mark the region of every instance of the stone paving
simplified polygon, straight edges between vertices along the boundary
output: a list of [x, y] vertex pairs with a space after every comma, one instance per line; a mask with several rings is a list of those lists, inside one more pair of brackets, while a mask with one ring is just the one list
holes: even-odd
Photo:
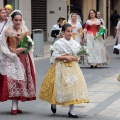
[[[114, 58], [112, 54], [111, 58], [113, 62], [112, 62], [111, 66], [96, 69], [90, 70], [90, 68], [85, 67], [81, 67], [86, 79], [88, 87], [88, 91], [90, 102], [91, 103], [85, 104], [75, 105], [75, 110], [79, 117], [78, 119], [83, 120], [120, 120], [120, 84], [117, 80], [118, 73], [120, 70], [119, 64], [118, 64], [120, 57], [118, 56]], [[44, 57], [41, 57], [35, 58], [36, 69], [37, 79], [37, 99], [36, 101], [21, 103], [20, 101], [20, 108], [24, 111], [23, 114], [19, 114], [15, 116], [11, 115], [10, 112], [11, 105], [11, 101], [3, 102], [5, 103], [0, 103], [0, 120], [73, 120], [69, 118], [68, 118], [67, 114], [68, 110], [68, 106], [57, 106], [57, 114], [53, 115], [50, 110], [50, 104], [40, 100], [38, 98], [39, 89], [43, 79], [50, 65], [49, 60], [50, 59], [46, 59], [50, 57], [49, 45], [52, 43], [45, 43], [44, 49], [45, 49]], [[109, 38], [107, 42], [107, 46], [113, 45], [115, 43], [115, 39]], [[110, 53], [112, 49], [111, 47], [109, 53]]]

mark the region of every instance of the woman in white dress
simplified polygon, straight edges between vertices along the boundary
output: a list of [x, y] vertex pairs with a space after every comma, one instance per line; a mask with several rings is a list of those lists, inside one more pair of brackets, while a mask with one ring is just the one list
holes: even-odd
[[90, 66], [91, 67], [95, 67], [93, 66], [97, 67], [99, 65], [106, 65], [108, 63], [109, 59], [109, 58], [108, 54], [106, 50], [105, 43], [102, 36], [100, 36], [95, 39], [95, 37], [99, 29], [99, 28], [102, 24], [100, 20], [98, 18], [97, 20], [97, 15], [95, 10], [91, 9], [89, 12], [88, 20], [86, 21], [85, 26], [83, 31], [84, 33], [84, 40], [86, 43], [86, 45], [89, 51], [89, 56], [87, 56], [87, 62]]

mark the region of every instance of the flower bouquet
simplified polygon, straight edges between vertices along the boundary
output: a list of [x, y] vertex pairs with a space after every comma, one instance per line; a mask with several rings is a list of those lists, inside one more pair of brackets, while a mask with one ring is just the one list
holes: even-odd
[[94, 40], [95, 40], [99, 37], [106, 33], [108, 31], [106, 29], [102, 24], [99, 28], [98, 32], [97, 32], [95, 37]]
[[32, 49], [32, 48], [34, 45], [34, 43], [30, 36], [27, 36], [25, 35], [20, 42], [20, 45], [19, 43], [18, 48], [26, 48], [26, 51], [22, 52], [25, 54], [26, 53], [31, 49]]
[[88, 52], [88, 50], [86, 46], [84, 45], [82, 45], [80, 51], [76, 54], [79, 55], [89, 55]]

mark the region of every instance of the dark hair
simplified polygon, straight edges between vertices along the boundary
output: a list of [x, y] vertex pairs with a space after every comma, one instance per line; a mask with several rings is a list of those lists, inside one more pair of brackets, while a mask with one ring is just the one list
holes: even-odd
[[62, 31], [65, 31], [68, 27], [72, 27], [72, 25], [68, 23], [64, 24], [62, 27]]
[[12, 21], [16, 15], [18, 15], [22, 16], [22, 14], [18, 12], [15, 12], [11, 15]]
[[115, 10], [114, 13], [117, 13], [117, 10]]
[[77, 13], [72, 13], [71, 15], [71, 19], [74, 14], [77, 15]]
[[97, 12], [93, 9], [92, 8], [89, 12], [88, 19], [91, 19], [90, 14], [90, 13], [92, 10], [95, 14], [96, 19], [97, 17]]

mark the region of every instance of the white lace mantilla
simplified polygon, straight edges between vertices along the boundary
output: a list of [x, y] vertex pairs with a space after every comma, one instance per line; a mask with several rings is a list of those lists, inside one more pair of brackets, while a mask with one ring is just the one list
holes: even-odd
[[94, 24], [96, 25], [100, 25], [101, 23], [102, 22], [98, 19], [94, 22], [90, 21], [92, 20], [87, 20], [86, 23], [87, 24], [91, 26]]

